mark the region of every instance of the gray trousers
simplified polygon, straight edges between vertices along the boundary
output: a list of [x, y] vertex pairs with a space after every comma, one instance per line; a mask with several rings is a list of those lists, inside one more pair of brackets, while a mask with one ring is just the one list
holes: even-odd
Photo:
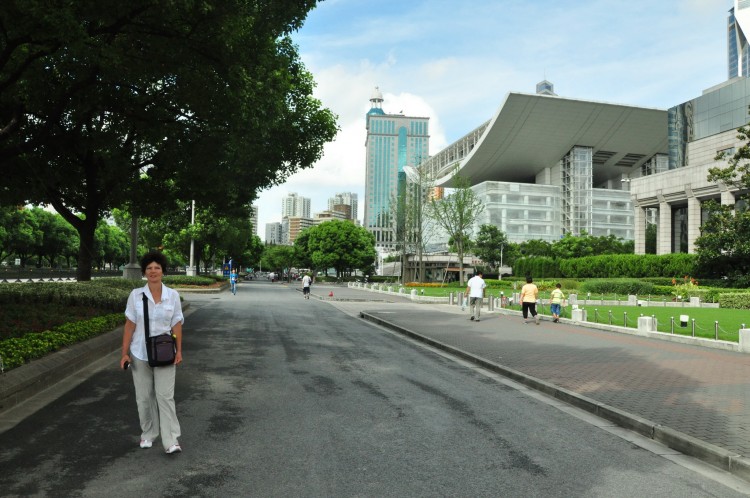
[[174, 397], [174, 391], [176, 371], [176, 365], [157, 367], [150, 367], [147, 361], [143, 361], [131, 356], [131, 365], [141, 429], [142, 430], [141, 439], [155, 440], [160, 434], [165, 451], [171, 446], [178, 443], [178, 439], [181, 435], [179, 422], [177, 418]]
[[470, 313], [474, 315], [475, 320], [480, 320], [480, 315], [483, 298], [479, 297], [469, 297], [470, 303]]

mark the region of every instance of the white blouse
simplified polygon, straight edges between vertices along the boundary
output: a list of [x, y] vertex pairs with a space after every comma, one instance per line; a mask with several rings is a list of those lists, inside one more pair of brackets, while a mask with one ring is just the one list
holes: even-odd
[[125, 312], [126, 318], [137, 325], [131, 339], [130, 350], [131, 354], [141, 360], [147, 361], [147, 355], [145, 343], [145, 336], [143, 310], [143, 294], [145, 293], [148, 301], [149, 325], [149, 332], [151, 337], [170, 333], [173, 326], [180, 322], [184, 323], [184, 317], [182, 311], [180, 298], [178, 292], [162, 284], [162, 298], [160, 303], [156, 304], [147, 284], [141, 288], [134, 289], [129, 296]]

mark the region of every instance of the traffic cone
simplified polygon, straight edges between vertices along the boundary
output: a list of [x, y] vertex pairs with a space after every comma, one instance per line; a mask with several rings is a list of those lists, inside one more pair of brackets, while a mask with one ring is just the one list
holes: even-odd
[[330, 291], [329, 293], [329, 297], [333, 297], [334, 295], [333, 291]]

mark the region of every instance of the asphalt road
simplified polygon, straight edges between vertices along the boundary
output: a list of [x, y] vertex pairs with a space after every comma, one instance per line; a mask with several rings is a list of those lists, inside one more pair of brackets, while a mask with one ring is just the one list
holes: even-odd
[[567, 496], [583, 497], [632, 496], [745, 496], [749, 489], [730, 476], [709, 470], [685, 457], [664, 458], [653, 441], [641, 444], [596, 421], [492, 375], [356, 318], [356, 310], [362, 303], [333, 303], [304, 298], [293, 286], [256, 281], [239, 283], [238, 294], [186, 295], [191, 304], [184, 331], [184, 363], [178, 369], [177, 409], [182, 427], [183, 454], [165, 456], [158, 441], [149, 451], [138, 448], [139, 429], [130, 373], [116, 369], [118, 354], [108, 357], [106, 366], [81, 383], [0, 436], [0, 496], [103, 497], [200, 496], [306, 497]]

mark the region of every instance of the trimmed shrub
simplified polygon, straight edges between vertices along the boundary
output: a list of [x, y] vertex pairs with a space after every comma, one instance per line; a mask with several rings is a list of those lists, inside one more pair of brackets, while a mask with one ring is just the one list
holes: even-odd
[[734, 293], [721, 293], [718, 300], [721, 308], [744, 309], [750, 309], [750, 293], [746, 292], [738, 292]]
[[12, 369], [30, 361], [44, 356], [63, 347], [83, 341], [112, 330], [124, 322], [123, 313], [117, 313], [94, 318], [88, 320], [63, 324], [49, 331], [38, 333], [29, 333], [19, 338], [11, 338], [0, 342], [0, 353], [6, 370]]
[[39, 282], [35, 283], [22, 283], [0, 284], [0, 305], [9, 305], [20, 303], [30, 304], [34, 303], [42, 305], [49, 303], [56, 303], [64, 305], [86, 305], [91, 307], [115, 312], [124, 310], [131, 288], [122, 289], [98, 282], [46, 283]]
[[656, 294], [653, 284], [636, 279], [592, 279], [584, 282], [580, 287], [581, 293], [602, 294], [633, 295], [641, 295]]

